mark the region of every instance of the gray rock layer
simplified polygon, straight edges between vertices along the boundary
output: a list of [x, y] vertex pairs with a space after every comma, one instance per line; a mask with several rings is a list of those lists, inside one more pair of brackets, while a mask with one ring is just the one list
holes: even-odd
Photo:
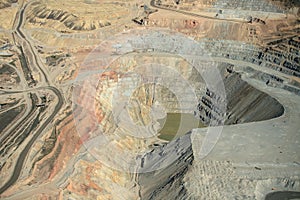
[[[143, 165], [140, 170], [150, 170], [146, 173], [140, 173], [138, 176], [138, 183], [140, 187], [139, 195], [140, 199], [155, 200], [169, 199], [176, 200], [187, 199], [187, 193], [184, 184], [183, 180], [184, 176], [188, 170], [194, 160], [191, 143], [190, 133], [175, 140], [164, 146], [156, 148], [151, 152], [145, 155], [141, 160], [144, 160]], [[169, 163], [169, 166], [165, 166], [166, 163]], [[153, 171], [156, 167], [158, 170]]]

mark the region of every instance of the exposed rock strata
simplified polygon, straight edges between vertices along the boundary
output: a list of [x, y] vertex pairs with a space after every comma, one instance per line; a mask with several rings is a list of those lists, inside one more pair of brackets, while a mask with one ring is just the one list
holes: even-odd
[[[150, 152], [141, 157], [141, 165], [138, 170], [142, 172], [145, 171], [152, 171], [138, 174], [139, 194], [140, 198], [144, 200], [151, 200], [176, 199], [180, 200], [183, 199], [187, 199], [188, 195], [184, 185], [183, 179], [185, 175], [189, 169], [193, 161], [193, 157], [190, 134], [189, 134], [175, 140], [171, 142], [164, 146], [158, 147], [154, 149]], [[165, 166], [165, 163], [172, 163], [169, 165]]]

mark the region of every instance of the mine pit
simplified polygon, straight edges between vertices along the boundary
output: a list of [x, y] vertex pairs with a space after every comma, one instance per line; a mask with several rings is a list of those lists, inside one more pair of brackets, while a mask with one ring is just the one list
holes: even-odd
[[167, 113], [167, 117], [163, 119], [158, 120], [162, 128], [159, 131], [158, 139], [159, 138], [165, 140], [170, 141], [174, 139], [183, 135], [189, 131], [195, 128], [202, 128], [206, 126], [200, 122], [193, 114], [185, 113]]
[[300, 19], [299, 0], [150, 0], [146, 1], [128, 0], [113, 1], [109, 0], [44, 0], [38, 1], [0, 0], [0, 199], [89, 199], [138, 200], [213, 200], [217, 199], [264, 200], [299, 199], [300, 183], [300, 129], [299, 125], [300, 95], [300, 39], [299, 35]]

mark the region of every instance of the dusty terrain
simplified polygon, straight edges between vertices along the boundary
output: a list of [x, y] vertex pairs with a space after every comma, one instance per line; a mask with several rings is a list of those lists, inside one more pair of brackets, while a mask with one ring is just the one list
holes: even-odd
[[259, 200], [286, 199], [300, 199], [300, 63], [300, 6], [298, 1], [268, 0], [120, 0], [33, 1], [29, 0], [0, 0], [0, 199], [97, 199], [102, 200], [155, 199], [206, 199], [255, 199]]

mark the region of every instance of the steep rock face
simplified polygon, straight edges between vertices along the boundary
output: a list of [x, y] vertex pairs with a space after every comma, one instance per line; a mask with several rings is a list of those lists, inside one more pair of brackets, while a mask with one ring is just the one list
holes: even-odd
[[[258, 121], [266, 120], [281, 116], [284, 112], [283, 106], [275, 99], [263, 92], [258, 90], [250, 85], [246, 82], [241, 79], [241, 75], [233, 71], [232, 65], [226, 64], [221, 69], [223, 76], [223, 81], [225, 88], [226, 97], [222, 96], [211, 90], [207, 88], [206, 93], [201, 99], [198, 106], [198, 114], [201, 121], [206, 124], [215, 125], [221, 124], [223, 123], [227, 125], [232, 124], [237, 124]], [[222, 105], [226, 106], [226, 108], [222, 108]], [[264, 110], [264, 113], [259, 111]]]
[[[228, 95], [228, 110], [229, 114], [225, 122], [227, 124], [244, 123], [249, 122], [266, 120], [274, 118], [279, 116], [283, 114], [284, 110], [283, 106], [276, 100], [265, 93], [257, 90], [253, 87], [248, 84], [244, 81], [241, 80], [238, 74], [234, 74], [229, 77], [225, 84], [232, 86], [236, 84], [236, 79], [240, 79], [240, 84], [237, 83], [238, 87], [231, 87], [232, 93]], [[265, 112], [261, 112], [262, 109]]]
[[143, 172], [138, 175], [138, 183], [140, 188], [139, 193], [140, 198], [144, 200], [148, 199], [155, 200], [172, 199], [176, 199], [180, 200], [183, 199], [187, 199], [188, 195], [185, 188], [183, 180], [184, 177], [192, 163], [194, 158], [193, 156], [191, 142], [190, 133], [177, 139], [164, 146], [159, 147], [154, 149], [150, 152], [144, 155], [141, 159], [141, 165], [138, 171]]

